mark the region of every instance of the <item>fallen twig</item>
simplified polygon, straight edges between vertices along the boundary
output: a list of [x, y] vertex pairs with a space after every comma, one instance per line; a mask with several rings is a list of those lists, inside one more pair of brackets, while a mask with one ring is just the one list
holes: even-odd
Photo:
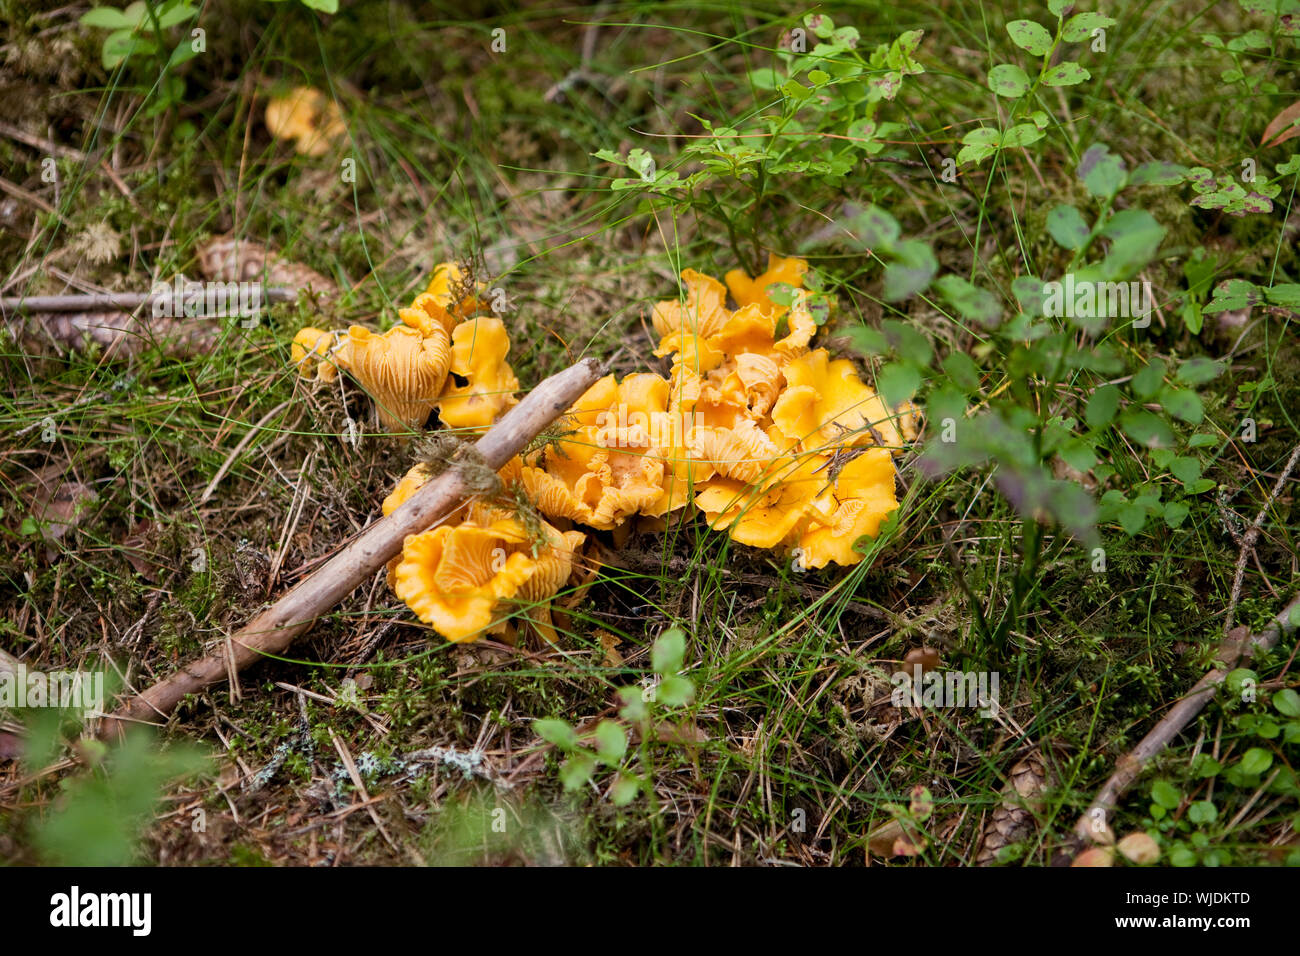
[[1233, 585], [1225, 618], [1224, 633], [1232, 631], [1236, 607], [1238, 603], [1248, 557], [1253, 553], [1255, 545], [1261, 532], [1262, 524], [1269, 510], [1280, 494], [1300, 458], [1300, 444], [1296, 445], [1269, 495], [1252, 523], [1240, 540], [1240, 549], [1235, 569]]
[[[462, 468], [454, 464], [420, 489], [390, 515], [375, 522], [355, 540], [228, 639], [218, 650], [184, 667], [119, 706], [99, 727], [99, 737], [120, 734], [128, 723], [153, 723], [168, 716], [183, 697], [227, 678], [232, 657], [235, 670], [241, 670], [265, 656], [279, 654], [356, 587], [366, 581], [399, 552], [407, 535], [420, 533], [452, 514], [473, 492]], [[495, 472], [575, 402], [598, 378], [602, 369], [595, 359], [586, 359], [542, 382], [472, 447], [472, 457]]]
[[1300, 605], [1300, 596], [1296, 596], [1260, 634], [1241, 640], [1230, 634], [1223, 642], [1218, 653], [1219, 665], [1200, 680], [1187, 695], [1180, 699], [1135, 748], [1118, 762], [1116, 769], [1075, 825], [1075, 834], [1081, 841], [1092, 841], [1096, 837], [1110, 833], [1109, 816], [1118, 804], [1118, 800], [1137, 778], [1147, 762], [1166, 747], [1204, 707], [1236, 664], [1236, 659], [1243, 654], [1249, 658], [1256, 650], [1270, 650], [1285, 635], [1291, 635], [1297, 628], [1292, 619]]
[[[53, 346], [58, 350], [81, 351], [92, 345], [103, 347], [106, 358], [114, 360], [126, 358], [151, 348], [159, 348], [164, 354], [181, 357], [205, 354], [215, 345], [222, 331], [221, 321], [214, 316], [154, 315], [152, 306], [157, 300], [170, 305], [171, 291], [155, 296], [151, 293], [98, 293], [24, 297], [0, 297], [0, 313], [5, 331], [28, 352], [40, 352]], [[270, 287], [262, 290], [262, 305], [297, 300], [297, 289]]]
[[[66, 294], [42, 296], [10, 296], [0, 297], [0, 313], [19, 311], [36, 312], [83, 312], [133, 310], [145, 306], [152, 307], [157, 301], [169, 306], [174, 296], [171, 286], [161, 293], [100, 293]], [[272, 286], [260, 290], [262, 300], [268, 303], [297, 301], [298, 289]], [[178, 302], [177, 307], [178, 311], [184, 303]]]

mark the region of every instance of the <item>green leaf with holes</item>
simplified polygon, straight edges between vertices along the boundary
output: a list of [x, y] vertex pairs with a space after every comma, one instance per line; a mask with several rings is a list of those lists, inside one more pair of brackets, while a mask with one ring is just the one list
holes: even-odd
[[1056, 65], [1045, 71], [1042, 76], [1042, 82], [1046, 85], [1052, 87], [1062, 87], [1076, 85], [1090, 79], [1090, 72], [1076, 62], [1068, 61]]
[[1166, 386], [1160, 390], [1158, 398], [1162, 406], [1169, 414], [1178, 419], [1189, 424], [1199, 424], [1204, 416], [1203, 403], [1197, 394], [1189, 389], [1179, 389]]
[[1109, 147], [1104, 144], [1095, 144], [1087, 149], [1080, 159], [1076, 172], [1091, 195], [1103, 197], [1113, 196], [1126, 183], [1126, 170], [1122, 158], [1110, 153]]
[[914, 295], [927, 287], [937, 270], [938, 264], [928, 244], [919, 240], [907, 240], [897, 245], [894, 251], [894, 260], [885, 268], [883, 294], [888, 302], [896, 302]]
[[994, 326], [1001, 317], [1001, 308], [997, 297], [987, 290], [979, 288], [963, 278], [953, 275], [946, 275], [935, 282], [935, 286], [948, 303], [965, 319], [987, 326]]

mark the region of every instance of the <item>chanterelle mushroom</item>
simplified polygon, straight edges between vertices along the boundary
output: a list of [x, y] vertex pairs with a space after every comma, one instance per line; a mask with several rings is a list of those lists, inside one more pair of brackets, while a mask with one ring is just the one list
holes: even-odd
[[422, 425], [432, 410], [446, 380], [451, 354], [446, 334], [437, 329], [427, 335], [409, 326], [399, 325], [380, 335], [360, 326], [351, 326], [341, 352], [342, 363], [373, 398], [381, 423], [389, 430], [413, 429]]
[[524, 461], [524, 486], [537, 490], [539, 508], [550, 517], [571, 517], [596, 529], [609, 530], [658, 501], [664, 493], [665, 464], [655, 448], [656, 426], [666, 411], [669, 383], [651, 372], [627, 376], [621, 384], [611, 374], [597, 381], [575, 404], [564, 420], [571, 432], [549, 446], [529, 454]]
[[797, 540], [799, 562], [804, 569], [821, 568], [832, 562], [845, 566], [858, 564], [864, 555], [854, 549], [855, 542], [863, 536], [876, 537], [882, 522], [898, 507], [895, 491], [895, 475], [891, 453], [885, 448], [866, 448], [842, 466], [834, 478], [828, 481], [808, 511], [808, 522]]
[[334, 334], [310, 327], [305, 327], [297, 333], [291, 343], [291, 362], [302, 376], [325, 382], [334, 381], [337, 376], [338, 369], [330, 354], [335, 339]]
[[[450, 370], [452, 374], [436, 404], [441, 421], [448, 427], [481, 429], [490, 426], [499, 415], [518, 402], [513, 393], [519, 389], [519, 382], [506, 359], [510, 345], [508, 334], [501, 319], [484, 316], [459, 323], [452, 333]], [[463, 385], [457, 382], [456, 375], [466, 380]]]
[[549, 640], [555, 637], [546, 605], [572, 575], [575, 553], [586, 538], [581, 532], [562, 532], [542, 522], [541, 541], [534, 541], [521, 523], [503, 512], [480, 506], [472, 508], [468, 520], [457, 526], [444, 525], [418, 535], [408, 536], [393, 574], [394, 592], [426, 623], [452, 642], [474, 641], [485, 633], [501, 632], [508, 624], [502, 615], [507, 601], [529, 604], [523, 611]]
[[789, 363], [784, 372], [787, 385], [772, 410], [772, 419], [784, 435], [809, 450], [826, 449], [840, 444], [857, 446], [875, 444], [897, 451], [901, 450], [905, 438], [915, 436], [914, 414], [909, 409], [900, 414], [890, 410], [876, 393], [861, 381], [852, 363], [846, 359], [831, 360], [826, 349], [817, 349]]
[[768, 286], [781, 282], [798, 288], [802, 283], [802, 278], [808, 267], [808, 262], [798, 257], [784, 258], [769, 253], [767, 270], [752, 279], [742, 270], [730, 270], [724, 277], [727, 287], [740, 307], [754, 304], [760, 305], [765, 311], [784, 310], [769, 298]]
[[[660, 355], [674, 356], [668, 379], [648, 372], [597, 380], [559, 422], [560, 434], [506, 464], [499, 476], [531, 502], [528, 521], [494, 506], [472, 504], [464, 521], [408, 537], [401, 555], [390, 564], [390, 585], [418, 616], [452, 641], [468, 640], [505, 629], [509, 601], [531, 603], [524, 612], [544, 635], [554, 638], [547, 602], [571, 577], [582, 531], [561, 531], [535, 515], [612, 531], [633, 515], [661, 516], [692, 501], [710, 524], [744, 545], [794, 552], [800, 570], [858, 563], [857, 539], [879, 535], [881, 525], [897, 507], [893, 457], [917, 432], [915, 408], [890, 409], [860, 378], [852, 363], [808, 347], [816, 328], [802, 284], [807, 265], [801, 260], [770, 257], [768, 270], [756, 278], [729, 272], [726, 283], [740, 307], [728, 310], [724, 285], [689, 268], [682, 273], [686, 301], [660, 302], [653, 311]], [[294, 341], [293, 357], [300, 366], [323, 376], [331, 359], [374, 392], [387, 425], [417, 426], [436, 404], [443, 422], [452, 427], [485, 428], [511, 403], [518, 384], [508, 363], [509, 337], [501, 318], [464, 316], [476, 307], [456, 266], [445, 262], [400, 318], [403, 324], [380, 336], [355, 326], [331, 356], [329, 333], [305, 328]], [[386, 516], [430, 478], [427, 466], [411, 469], [383, 503]], [[794, 288], [788, 305], [777, 304], [768, 293], [777, 281]]]
[[295, 150], [304, 155], [319, 157], [325, 155], [337, 139], [347, 132], [337, 105], [315, 89], [301, 86], [292, 89], [284, 96], [273, 98], [266, 107], [265, 119], [268, 130], [277, 138], [295, 140]]

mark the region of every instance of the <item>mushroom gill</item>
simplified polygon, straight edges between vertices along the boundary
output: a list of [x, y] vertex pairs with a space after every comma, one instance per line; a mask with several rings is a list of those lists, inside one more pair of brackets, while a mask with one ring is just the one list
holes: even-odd
[[447, 376], [451, 353], [445, 333], [427, 335], [406, 325], [397, 325], [380, 335], [359, 325], [350, 327], [341, 353], [343, 365], [373, 398], [382, 426], [391, 431], [419, 428], [424, 422], [433, 408]]
[[556, 637], [549, 613], [549, 602], [567, 582], [573, 571], [576, 552], [586, 538], [581, 531], [562, 532], [542, 522], [539, 541], [532, 538], [521, 522], [497, 509], [480, 506], [471, 510], [469, 519], [456, 526], [444, 525], [407, 538], [392, 574], [393, 589], [415, 614], [452, 642], [474, 641], [486, 633], [500, 633], [509, 626], [505, 615], [509, 602], [524, 602], [523, 612], [550, 641]]

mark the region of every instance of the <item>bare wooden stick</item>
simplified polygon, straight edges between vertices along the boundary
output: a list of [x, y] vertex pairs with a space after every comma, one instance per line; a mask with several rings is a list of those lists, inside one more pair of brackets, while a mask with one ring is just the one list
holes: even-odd
[[1220, 648], [1220, 665], [1203, 677], [1186, 696], [1179, 700], [1135, 748], [1118, 762], [1116, 769], [1075, 825], [1075, 836], [1084, 841], [1092, 841], [1095, 836], [1108, 831], [1108, 821], [1120, 798], [1137, 778], [1146, 764], [1169, 744], [1206, 705], [1235, 665], [1236, 658], [1243, 650], [1248, 657], [1256, 650], [1270, 650], [1285, 635], [1290, 635], [1297, 629], [1291, 618], [1300, 606], [1300, 595], [1297, 595], [1260, 634], [1251, 636], [1238, 646], [1229, 637]]
[[[0, 297], [0, 314], [15, 311], [40, 312], [81, 312], [131, 310], [144, 306], [152, 306], [156, 300], [170, 304], [173, 294], [170, 285], [167, 291], [156, 295], [152, 292], [144, 293], [102, 293], [68, 294], [23, 297], [19, 296]], [[297, 301], [298, 289], [272, 286], [261, 289], [262, 301], [269, 303]], [[177, 302], [177, 311], [181, 310], [182, 302]]]
[[[314, 622], [399, 553], [406, 536], [422, 532], [452, 514], [472, 493], [460, 467], [454, 465], [422, 487], [392, 514], [375, 522], [340, 552], [229, 638], [229, 645], [186, 666], [122, 704], [100, 724], [100, 737], [122, 732], [128, 723], [152, 723], [167, 717], [183, 697], [227, 678], [231, 653], [239, 671], [266, 655], [283, 653], [294, 639], [309, 629]], [[598, 378], [602, 369], [595, 359], [586, 359], [542, 382], [472, 447], [477, 456], [491, 471], [497, 471], [575, 402]]]
[[1234, 578], [1224, 625], [1225, 634], [1232, 630], [1236, 608], [1239, 600], [1247, 559], [1253, 552], [1261, 531], [1264, 520], [1276, 500], [1280, 495], [1300, 459], [1300, 444], [1297, 443], [1264, 504], [1240, 541], [1240, 550], [1234, 573]]

